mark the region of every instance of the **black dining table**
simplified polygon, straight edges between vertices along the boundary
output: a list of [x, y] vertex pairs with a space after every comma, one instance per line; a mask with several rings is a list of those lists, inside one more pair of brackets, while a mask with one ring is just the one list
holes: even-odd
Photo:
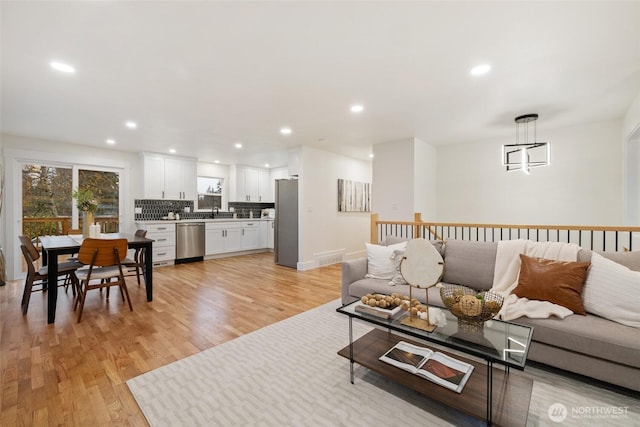
[[[73, 254], [78, 252], [82, 241], [82, 236], [39, 236], [42, 252], [43, 265], [47, 265], [48, 269], [48, 283], [54, 285], [57, 281], [59, 256], [66, 254]], [[145, 251], [145, 261], [144, 276], [146, 288], [147, 301], [152, 301], [153, 295], [153, 280], [152, 239], [135, 236], [134, 234], [116, 233], [101, 234], [101, 238], [108, 239], [115, 239], [126, 238], [130, 249], [143, 248]], [[49, 286], [47, 292], [48, 306], [47, 313], [48, 323], [51, 324], [55, 322], [58, 289], [57, 286]]]

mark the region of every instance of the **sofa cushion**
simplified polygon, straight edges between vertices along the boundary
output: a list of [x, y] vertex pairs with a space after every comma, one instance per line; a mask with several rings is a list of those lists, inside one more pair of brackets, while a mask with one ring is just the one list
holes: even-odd
[[628, 268], [635, 271], [640, 271], [640, 251], [625, 251], [623, 252], [597, 252], [602, 256], [610, 260], [627, 267]]
[[597, 253], [593, 253], [591, 267], [585, 284], [583, 296], [585, 309], [589, 312], [625, 325], [640, 328], [640, 272], [631, 270], [625, 266], [605, 258]]
[[544, 319], [537, 319], [522, 317], [514, 320], [513, 322], [534, 327], [533, 340], [541, 343], [625, 365], [640, 368], [640, 329], [627, 326], [593, 315], [588, 314], [584, 316], [570, 315], [563, 319], [552, 317]]
[[616, 251], [612, 252], [600, 251], [592, 251], [588, 249], [581, 248], [579, 252], [577, 261], [582, 262], [591, 262], [592, 253], [596, 253], [619, 264], [623, 265], [634, 271], [640, 271], [640, 251]]
[[[393, 245], [404, 242], [407, 242], [412, 239], [404, 237], [400, 237], [389, 235], [385, 239], [381, 244], [387, 246]], [[440, 255], [444, 257], [444, 242], [440, 240], [428, 240], [438, 251]]]
[[520, 254], [521, 264], [517, 287], [511, 292], [519, 297], [533, 300], [548, 301], [565, 307], [578, 314], [586, 314], [582, 300], [582, 291], [590, 262], [571, 262], [532, 257]]
[[442, 281], [447, 283], [463, 285], [478, 290], [488, 290], [492, 287], [493, 283], [495, 264], [498, 242], [484, 242], [453, 240], [446, 240], [444, 247], [444, 259], [445, 263], [444, 274]]

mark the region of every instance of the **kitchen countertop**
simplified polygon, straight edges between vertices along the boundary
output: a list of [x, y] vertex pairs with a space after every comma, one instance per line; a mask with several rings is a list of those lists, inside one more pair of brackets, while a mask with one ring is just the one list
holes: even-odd
[[197, 219], [163, 220], [136, 220], [135, 223], [152, 224], [165, 224], [188, 223], [204, 223], [227, 222], [241, 222], [264, 221], [273, 221], [273, 218], [235, 218], [237, 219], [229, 218], [218, 218], [214, 219], [208, 218], [206, 219]]

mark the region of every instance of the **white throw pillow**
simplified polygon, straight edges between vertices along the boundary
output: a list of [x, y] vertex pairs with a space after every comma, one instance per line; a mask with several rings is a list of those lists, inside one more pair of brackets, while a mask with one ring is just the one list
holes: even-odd
[[624, 266], [593, 252], [591, 262], [583, 290], [583, 298], [584, 308], [588, 312], [625, 325], [640, 328], [640, 272], [633, 271]]
[[403, 250], [406, 248], [407, 242], [403, 242], [395, 245], [385, 246], [377, 245], [366, 243], [367, 256], [368, 262], [368, 271], [366, 275], [367, 278], [389, 279], [388, 280], [395, 278], [396, 268], [393, 260], [392, 259], [392, 255], [395, 250]]
[[392, 261], [395, 269], [394, 276], [388, 284], [392, 286], [399, 285], [407, 283], [402, 275], [400, 271], [400, 265], [405, 253], [405, 249], [400, 250], [394, 250], [391, 256]]

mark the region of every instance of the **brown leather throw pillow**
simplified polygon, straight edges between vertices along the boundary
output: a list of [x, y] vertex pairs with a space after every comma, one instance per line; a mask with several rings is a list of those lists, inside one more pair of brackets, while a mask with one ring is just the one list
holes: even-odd
[[533, 300], [539, 300], [548, 301], [565, 307], [577, 314], [585, 315], [581, 294], [590, 262], [569, 262], [530, 257], [520, 254], [521, 266], [518, 284], [513, 293], [519, 297], [523, 297]]

